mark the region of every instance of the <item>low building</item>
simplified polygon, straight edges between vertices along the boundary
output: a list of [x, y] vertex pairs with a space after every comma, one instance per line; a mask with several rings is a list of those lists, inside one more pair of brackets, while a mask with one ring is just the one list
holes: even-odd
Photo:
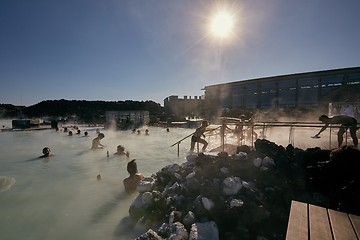
[[133, 110], [135, 111], [106, 111], [105, 116], [106, 114], [106, 126], [107, 128], [122, 129], [127, 129], [149, 124], [150, 119], [148, 111], [137, 111]]
[[172, 95], [164, 99], [164, 107], [165, 111], [179, 118], [195, 118], [201, 116], [201, 111], [203, 107], [204, 98], [200, 96], [194, 96], [193, 98], [190, 96], [184, 96], [184, 98], [180, 98], [176, 95]]

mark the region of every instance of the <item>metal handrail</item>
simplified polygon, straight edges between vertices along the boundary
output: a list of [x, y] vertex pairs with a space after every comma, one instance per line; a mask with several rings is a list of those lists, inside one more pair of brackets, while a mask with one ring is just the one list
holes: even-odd
[[[289, 136], [289, 144], [295, 145], [294, 144], [295, 128], [298, 127], [302, 128], [303, 127], [317, 128], [325, 126], [324, 125], [324, 123], [320, 122], [263, 122], [253, 123], [245, 122], [240, 124], [245, 127], [251, 127], [251, 131], [253, 131], [253, 129], [257, 127], [261, 127], [263, 130], [263, 135], [265, 130], [265, 129], [269, 127], [290, 127]], [[330, 150], [331, 148], [332, 135], [331, 130], [335, 128], [340, 128], [342, 124], [329, 124], [328, 129], [329, 127], [330, 135], [329, 146]], [[196, 132], [194, 132], [185, 137], [171, 145], [171, 147], [175, 146], [176, 144], [178, 147], [178, 157], [179, 155], [179, 147], [181, 142], [186, 139], [193, 135]], [[225, 140], [225, 134], [223, 134], [221, 143], [222, 141], [223, 148], [224, 150]], [[253, 147], [254, 140], [253, 138], [253, 134], [251, 134], [251, 146]], [[347, 145], [347, 140], [348, 130], [344, 133], [346, 134], [345, 142]], [[221, 123], [220, 126], [214, 129], [211, 129], [211, 131], [214, 131], [222, 127]], [[237, 123], [228, 123], [225, 125], [234, 125]], [[360, 123], [356, 124], [359, 128], [360, 124]], [[199, 153], [199, 145], [197, 145], [198, 151]], [[219, 135], [221, 135], [220, 132]]]

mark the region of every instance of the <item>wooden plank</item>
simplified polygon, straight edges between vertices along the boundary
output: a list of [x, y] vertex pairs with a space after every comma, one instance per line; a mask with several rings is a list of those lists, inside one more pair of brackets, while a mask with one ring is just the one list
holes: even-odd
[[287, 232], [286, 236], [286, 240], [307, 240], [308, 238], [308, 217], [307, 204], [292, 200], [288, 224]]
[[351, 221], [354, 228], [355, 232], [357, 235], [358, 239], [360, 239], [360, 216], [356, 216], [356, 215], [349, 214], [349, 217]]
[[333, 233], [334, 239], [337, 240], [357, 240], [357, 238], [354, 230], [352, 226], [349, 218], [347, 214], [342, 212], [332, 210], [328, 210], [331, 225]]
[[317, 206], [313, 205], [309, 205], [309, 219], [310, 239], [313, 240], [333, 240], [331, 231], [330, 224], [326, 208], [324, 208]]

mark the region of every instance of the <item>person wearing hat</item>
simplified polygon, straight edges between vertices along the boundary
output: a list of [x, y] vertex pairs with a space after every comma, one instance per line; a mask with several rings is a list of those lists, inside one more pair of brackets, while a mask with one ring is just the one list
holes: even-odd
[[138, 173], [137, 166], [136, 162], [134, 161], [137, 159], [132, 159], [127, 165], [127, 170], [130, 175], [130, 176], [124, 179], [123, 182], [125, 189], [126, 192], [128, 193], [132, 193], [136, 191], [137, 186], [140, 181], [144, 179], [144, 176], [140, 173]]
[[195, 146], [195, 143], [198, 142], [202, 144], [203, 144], [202, 151], [205, 151], [207, 146], [208, 146], [208, 142], [205, 139], [201, 138], [202, 136], [205, 137], [204, 133], [207, 131], [206, 128], [208, 126], [209, 126], [208, 122], [204, 120], [203, 122], [202, 120], [202, 125], [198, 128], [196, 130], [193, 135], [191, 139], [191, 146], [190, 150], [193, 151]]

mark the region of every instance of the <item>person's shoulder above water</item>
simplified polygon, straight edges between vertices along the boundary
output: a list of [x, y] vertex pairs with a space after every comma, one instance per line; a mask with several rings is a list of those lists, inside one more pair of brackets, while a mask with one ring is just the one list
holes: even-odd
[[127, 165], [127, 170], [130, 175], [130, 176], [124, 179], [123, 182], [125, 189], [126, 192], [129, 193], [135, 192], [138, 184], [144, 177], [141, 173], [138, 173], [137, 166], [137, 165], [135, 161], [137, 159], [132, 159]]

